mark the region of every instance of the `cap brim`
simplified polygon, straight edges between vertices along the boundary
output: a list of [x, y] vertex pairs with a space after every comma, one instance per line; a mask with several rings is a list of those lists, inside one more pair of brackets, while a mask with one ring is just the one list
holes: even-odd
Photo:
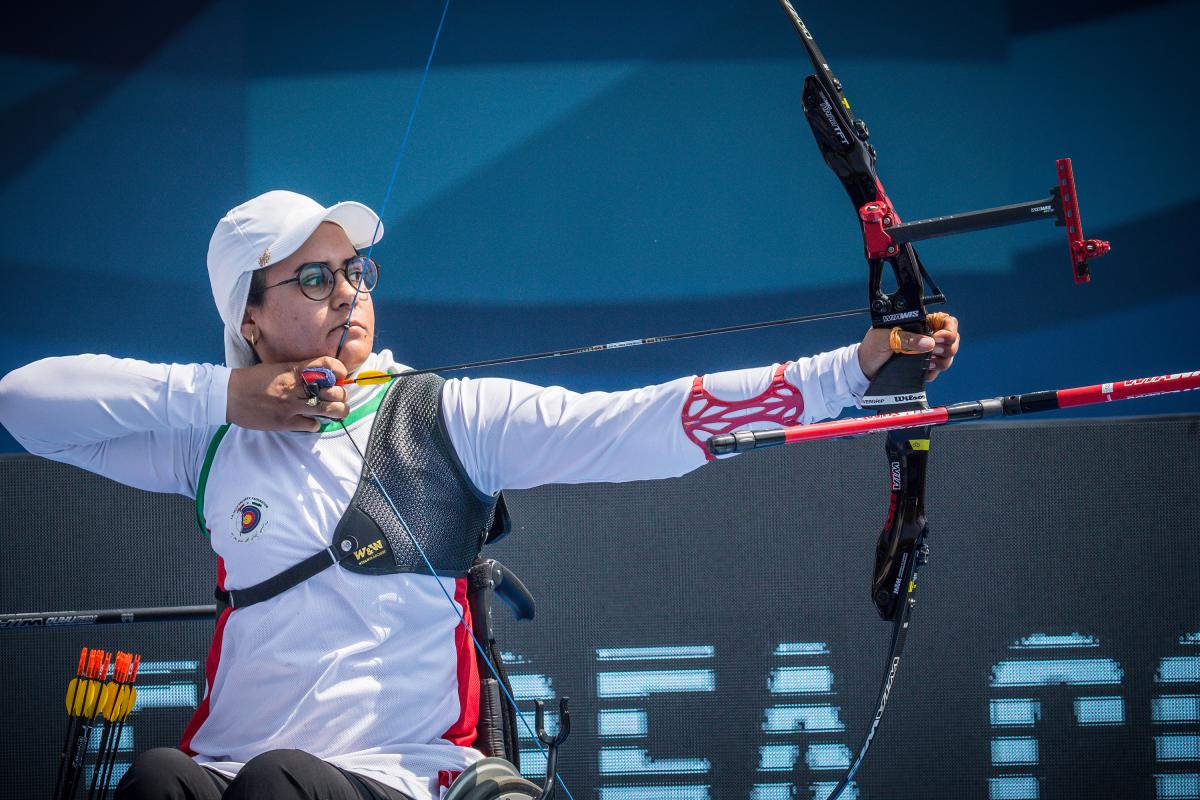
[[354, 201], [344, 201], [331, 206], [327, 211], [323, 221], [335, 222], [343, 228], [355, 249], [361, 250], [371, 246], [381, 239], [384, 231], [382, 223], [374, 211], [365, 205]]
[[287, 258], [302, 246], [322, 222], [328, 221], [339, 225], [345, 232], [353, 247], [357, 250], [368, 248], [383, 237], [383, 224], [373, 210], [361, 203], [353, 201], [343, 201], [312, 215], [284, 231], [270, 248], [271, 259], [269, 263], [274, 264]]

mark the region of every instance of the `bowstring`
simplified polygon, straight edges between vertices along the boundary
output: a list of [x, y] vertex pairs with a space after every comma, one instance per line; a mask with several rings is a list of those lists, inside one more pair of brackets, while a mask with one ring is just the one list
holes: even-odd
[[[484, 647], [467, 622], [464, 613], [453, 599], [425, 551], [403, 517], [362, 450], [355, 441], [342, 420], [336, 420], [356, 451], [360, 455], [372, 481], [379, 490], [408, 538], [411, 542], [444, 596], [450, 604], [458, 618], [459, 623], [471, 638], [474, 646], [508, 700], [518, 712], [516, 716], [520, 721], [531, 739], [542, 755], [548, 758], [547, 750], [529, 723], [524, 714], [520, 713], [516, 699], [502, 678], [498, 669], [488, 655]], [[575, 800], [561, 775], [555, 770], [555, 778], [570, 800]]]
[[[336, 420], [362, 460], [372, 480], [383, 496], [391, 510], [458, 618], [458, 623], [469, 634], [476, 649], [514, 709], [519, 709], [515, 698], [501, 677], [498, 669], [488, 656], [482, 644], [466, 621], [464, 613], [450, 595], [431, 562], [371, 465], [342, 420]], [[402, 137], [382, 203], [365, 257], [370, 260], [387, 209], [392, 197], [400, 166], [406, 151], [416, 114], [425, 89], [433, 60], [447, 16], [450, 0], [445, 0]], [[334, 357], [338, 359], [345, 343], [354, 310], [361, 293], [361, 278], [355, 290]], [[522, 712], [516, 714], [540, 753], [548, 759], [548, 752]], [[555, 777], [569, 800], [575, 800], [562, 777], [556, 770]]]
[[[405, 154], [417, 111], [425, 89], [431, 66], [444, 25], [449, 6], [450, 0], [445, 0], [439, 20], [408, 117], [383, 200], [365, 257], [370, 260], [381, 226], [392, 196], [401, 163]], [[339, 358], [349, 330], [352, 315], [361, 292], [361, 278], [356, 287], [334, 358]]]

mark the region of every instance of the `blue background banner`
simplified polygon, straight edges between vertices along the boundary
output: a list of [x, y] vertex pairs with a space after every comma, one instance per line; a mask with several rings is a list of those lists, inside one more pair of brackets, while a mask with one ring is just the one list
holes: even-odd
[[[377, 343], [418, 367], [864, 305], [864, 267], [855, 215], [815, 150], [798, 98], [809, 64], [789, 22], [773, 2], [653, 2], [630, 7], [552, 2], [485, 3], [453, 2], [376, 254], [383, 267]], [[355, 198], [378, 208], [440, 10], [439, 3], [181, 2], [39, 12], [27, 9], [1, 32], [0, 265], [10, 277], [0, 373], [43, 356], [97, 351], [158, 361], [220, 361], [224, 355], [204, 265], [209, 234], [226, 209], [273, 187], [305, 192], [326, 203]], [[926, 242], [920, 252], [962, 321], [965, 343], [959, 363], [930, 392], [945, 401], [1195, 369], [1195, 346], [1184, 325], [1200, 299], [1188, 242], [1199, 202], [1190, 52], [1200, 14], [1195, 3], [1102, 2], [1064, 4], [982, 1], [799, 6], [881, 151], [880, 173], [905, 220], [1039, 198], [1055, 181], [1054, 158], [1074, 158], [1086, 232], [1114, 243], [1089, 286], [1072, 285], [1063, 231], [1045, 223]], [[499, 374], [583, 390], [624, 388], [691, 374], [784, 360], [858, 340], [865, 318], [495, 370]], [[1143, 402], [1140, 413], [1195, 409], [1195, 399], [1180, 395]], [[0, 450], [18, 447], [1, 432]]]

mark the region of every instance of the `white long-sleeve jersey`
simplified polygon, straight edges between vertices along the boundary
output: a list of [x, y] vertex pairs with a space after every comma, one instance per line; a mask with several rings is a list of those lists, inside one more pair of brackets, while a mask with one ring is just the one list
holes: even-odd
[[[197, 760], [229, 776], [255, 755], [277, 748], [298, 748], [422, 799], [436, 797], [438, 770], [460, 770], [482, 756], [469, 745], [474, 727], [472, 645], [437, 582], [464, 608], [465, 581], [417, 574], [373, 576], [332, 568], [269, 600], [221, 615], [208, 657], [206, 693], [181, 743]], [[317, 434], [260, 431], [225, 425], [229, 369], [223, 366], [155, 364], [97, 354], [43, 360], [12, 372], [0, 382], [0, 421], [29, 452], [84, 468], [137, 488], [193, 496], [219, 561], [219, 582], [232, 590], [259, 583], [326, 547], [359, 482], [362, 460], [339, 425], [329, 422]], [[484, 494], [551, 483], [635, 480], [679, 476], [705, 463], [705, 452], [686, 434], [681, 420], [694, 388], [689, 377], [629, 391], [580, 393], [497, 378], [447, 380], [442, 389], [442, 412], [453, 448], [472, 483]], [[831, 417], [859, 400], [867, 385], [853, 346], [788, 363], [781, 374], [802, 396], [801, 424]], [[771, 386], [774, 366], [706, 375], [702, 386], [711, 396], [732, 401], [752, 397]], [[360, 448], [364, 448], [385, 386], [350, 387], [347, 429]], [[361, 369], [403, 370], [387, 350], [370, 357]]]

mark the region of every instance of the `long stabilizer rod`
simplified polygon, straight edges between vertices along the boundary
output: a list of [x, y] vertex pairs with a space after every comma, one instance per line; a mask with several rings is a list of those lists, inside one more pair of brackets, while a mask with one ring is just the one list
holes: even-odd
[[144, 622], [173, 622], [204, 619], [210, 621], [216, 620], [216, 605], [195, 605], [189, 606], [49, 612], [33, 612], [0, 615], [0, 629], [116, 624]]
[[843, 419], [762, 431], [743, 431], [713, 436], [707, 442], [708, 449], [715, 456], [790, 443], [851, 436], [930, 425], [941, 425], [998, 416], [1008, 416], [1200, 389], [1200, 372], [1186, 372], [1064, 389], [1041, 391], [991, 399], [963, 402], [939, 407], [874, 416]]

